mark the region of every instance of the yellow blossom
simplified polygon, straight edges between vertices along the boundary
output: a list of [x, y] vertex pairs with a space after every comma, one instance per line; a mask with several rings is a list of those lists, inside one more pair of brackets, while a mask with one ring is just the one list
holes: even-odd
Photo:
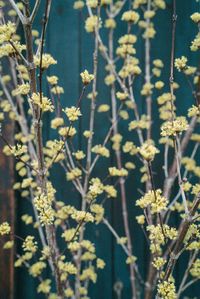
[[181, 116], [179, 117], [178, 117], [173, 121], [168, 121], [164, 123], [163, 124], [161, 127], [161, 136], [174, 136], [178, 133], [180, 133], [187, 130], [188, 128], [188, 123], [185, 117]]
[[69, 120], [70, 121], [72, 122], [78, 120], [79, 116], [81, 116], [82, 115], [79, 108], [76, 108], [75, 106], [71, 106], [73, 107], [63, 109], [63, 111], [67, 116]]
[[109, 150], [105, 147], [101, 145], [95, 145], [91, 150], [92, 152], [104, 157], [108, 158], [110, 155]]
[[37, 250], [37, 243], [34, 238], [33, 236], [27, 236], [22, 245], [22, 247], [26, 253], [26, 251], [33, 253], [35, 253]]
[[112, 18], [108, 18], [110, 19], [106, 19], [105, 22], [105, 28], [114, 29], [116, 27], [116, 23], [114, 19]]
[[46, 265], [45, 263], [40, 261], [41, 262], [37, 262], [34, 264], [29, 268], [29, 272], [33, 277], [37, 277], [37, 276], [41, 275], [42, 272], [45, 267], [46, 269]]
[[95, 31], [95, 27], [96, 29], [98, 25], [98, 17], [96, 16], [91, 16], [87, 18], [85, 22], [85, 28], [88, 33], [93, 32]]
[[161, 257], [157, 257], [156, 259], [155, 257], [152, 263], [154, 267], [158, 270], [160, 269], [165, 265], [166, 261], [166, 260]]
[[3, 249], [9, 249], [13, 248], [14, 244], [14, 241], [8, 241], [3, 245]]
[[186, 68], [187, 64], [187, 58], [184, 56], [183, 56], [180, 58], [175, 59], [175, 67], [176, 67], [178, 71], [184, 70]]
[[10, 233], [11, 229], [10, 224], [9, 226], [8, 222], [2, 222], [4, 223], [0, 224], [0, 235], [5, 235]]
[[59, 117], [54, 118], [51, 122], [51, 128], [56, 129], [64, 124], [64, 122], [63, 118]]
[[160, 152], [159, 151], [153, 144], [152, 144], [148, 141], [147, 141], [139, 148], [139, 152], [141, 155], [146, 161], [150, 161], [154, 160], [155, 155]]
[[58, 77], [56, 76], [47, 76], [47, 80], [49, 84], [50, 83], [52, 85], [57, 85], [58, 81]]
[[81, 160], [85, 158], [85, 155], [83, 151], [80, 150], [74, 153], [73, 154], [77, 160]]
[[16, 89], [12, 91], [12, 95], [14, 96], [21, 95], [27, 95], [29, 93], [30, 89], [30, 84], [28, 83], [23, 83], [25, 84], [18, 85]]
[[39, 93], [33, 93], [31, 97], [31, 102], [34, 104], [38, 105], [41, 109], [43, 112], [47, 112], [48, 111], [53, 112], [54, 108], [53, 104], [52, 104], [51, 100], [46, 97], [45, 98], [42, 94], [42, 98]]
[[161, 195], [162, 191], [159, 189], [158, 189], [154, 191], [150, 191], [147, 193], [140, 199], [136, 201], [136, 206], [138, 206], [143, 209], [148, 207], [149, 205], [152, 214], [156, 213], [160, 213], [162, 211], [166, 210], [168, 202], [168, 201], [165, 197]]
[[108, 168], [110, 176], [126, 176], [128, 175], [128, 171], [125, 169], [124, 168], [118, 169], [115, 167], [109, 167], [109, 170]]
[[97, 111], [101, 113], [102, 112], [106, 112], [110, 110], [110, 109], [109, 105], [105, 104], [103, 104], [99, 106]]
[[175, 299], [177, 298], [176, 293], [174, 282], [173, 282], [169, 280], [168, 281], [164, 281], [159, 283], [158, 286], [158, 293], [162, 299]]
[[86, 70], [80, 74], [81, 78], [82, 78], [82, 82], [84, 85], [88, 85], [94, 78], [94, 75], [92, 74], [88, 74], [90, 73]]
[[135, 24], [138, 22], [139, 18], [139, 14], [136, 12], [131, 10], [129, 11], [124, 12], [121, 19], [124, 21], [129, 22], [131, 22]]
[[191, 18], [193, 22], [198, 23], [200, 22], [200, 13], [196, 12], [194, 13], [189, 17]]
[[105, 263], [102, 259], [98, 258], [97, 261], [97, 268], [100, 269], [104, 269], [105, 265]]
[[[54, 65], [58, 63], [57, 62], [50, 54], [43, 54], [42, 57], [42, 69], [47, 69], [50, 65]], [[36, 66], [40, 67], [40, 55], [34, 57], [34, 62]]]
[[84, 1], [80, 0], [78, 0], [74, 2], [73, 8], [76, 9], [82, 9], [84, 6]]
[[140, 216], [136, 216], [136, 220], [138, 224], [142, 225], [145, 224], [145, 216], [143, 215], [138, 215]]
[[40, 293], [48, 294], [49, 293], [51, 288], [50, 283], [51, 285], [51, 280], [49, 279], [45, 279], [47, 280], [42, 281], [39, 285], [37, 289], [37, 292]]
[[75, 179], [81, 176], [82, 174], [82, 173], [81, 169], [80, 169], [76, 167], [70, 171], [67, 172], [66, 177], [68, 181], [74, 180]]

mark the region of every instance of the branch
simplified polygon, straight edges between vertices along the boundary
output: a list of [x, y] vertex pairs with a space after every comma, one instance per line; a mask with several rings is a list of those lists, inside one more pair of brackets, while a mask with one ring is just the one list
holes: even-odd
[[30, 17], [30, 21], [32, 24], [35, 18], [41, 2], [41, 0], [36, 0], [36, 2], [31, 15]]
[[13, 8], [16, 12], [22, 24], [24, 25], [28, 23], [27, 21], [28, 21], [27, 19], [21, 12], [14, 0], [9, 0], [10, 3]]

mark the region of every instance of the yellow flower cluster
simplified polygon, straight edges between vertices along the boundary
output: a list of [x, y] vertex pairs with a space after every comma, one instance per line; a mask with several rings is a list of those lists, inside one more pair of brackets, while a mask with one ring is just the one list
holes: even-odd
[[51, 288], [50, 283], [51, 285], [51, 280], [49, 279], [45, 279], [47, 280], [44, 280], [38, 285], [37, 292], [40, 293], [48, 294], [49, 293]]
[[11, 146], [9, 147], [8, 145], [4, 146], [3, 153], [7, 155], [14, 155], [16, 157], [21, 156], [26, 153], [27, 153], [27, 147], [26, 145], [18, 144], [14, 145], [16, 146]]
[[[42, 69], [47, 69], [49, 66], [57, 64], [57, 61], [49, 54], [43, 54], [42, 57]], [[37, 67], [40, 67], [40, 55], [34, 57], [34, 62]]]
[[145, 83], [142, 88], [141, 93], [141, 95], [148, 96], [152, 94], [152, 90], [154, 86], [152, 85], [154, 84], [149, 83]]
[[139, 149], [139, 151], [140, 155], [145, 159], [143, 160], [150, 161], [154, 160], [156, 154], [160, 152], [159, 151], [151, 142], [152, 141], [147, 140]]
[[119, 177], [124, 176], [128, 176], [128, 171], [125, 169], [124, 168], [118, 169], [115, 167], [109, 167], [109, 175], [112, 176], [117, 176]]
[[74, 4], [73, 8], [76, 9], [82, 9], [84, 6], [84, 1], [78, 0], [74, 2]]
[[51, 166], [52, 162], [55, 163], [56, 163], [65, 159], [65, 158], [62, 148], [63, 150], [64, 142], [61, 140], [48, 140], [46, 143], [46, 145], [43, 150], [45, 155], [45, 157], [46, 167], [47, 167]]
[[86, 70], [80, 74], [82, 81], [82, 82], [84, 85], [88, 85], [94, 78], [94, 75], [92, 74], [88, 74], [90, 73]]
[[174, 283], [172, 280], [167, 280], [169, 281], [164, 281], [159, 283], [158, 286], [158, 293], [162, 299], [175, 299], [177, 298], [176, 293], [176, 291]]
[[129, 125], [129, 131], [131, 131], [139, 128], [140, 129], [147, 129], [151, 126], [150, 125], [149, 119], [147, 115], [142, 115], [140, 120], [135, 120], [130, 122]]
[[91, 212], [94, 214], [94, 219], [97, 224], [101, 222], [103, 218], [104, 214], [104, 209], [102, 205], [98, 204], [92, 204], [90, 207]]
[[109, 18], [105, 20], [105, 28], [112, 29], [114, 29], [116, 26], [116, 22], [113, 18]]
[[136, 220], [138, 224], [143, 225], [145, 224], [145, 216], [143, 215], [138, 215], [140, 216], [136, 216]]
[[70, 121], [72, 122], [78, 120], [79, 116], [81, 116], [82, 115], [79, 108], [76, 108], [75, 106], [71, 106], [73, 107], [63, 109], [63, 111], [67, 116], [69, 120]]
[[190, 46], [191, 51], [197, 51], [200, 47], [200, 34], [197, 34], [197, 35], [193, 41], [192, 40], [191, 48]]
[[104, 187], [99, 178], [92, 178], [90, 181], [89, 191], [87, 196], [89, 200], [90, 199], [94, 199], [99, 195], [103, 193], [103, 191]]
[[162, 211], [166, 210], [167, 204], [168, 204], [168, 200], [163, 196], [161, 195], [162, 191], [160, 189], [156, 189], [158, 190], [155, 190], [155, 194], [153, 190], [147, 193], [142, 197], [138, 200], [136, 202], [136, 206], [138, 206], [143, 209], [147, 208], [149, 205], [152, 214], [159, 213]]
[[42, 272], [45, 267], [46, 269], [46, 264], [44, 262], [40, 261], [35, 263], [29, 268], [29, 272], [33, 277], [37, 277], [37, 276], [41, 275]]
[[131, 156], [137, 154], [139, 150], [137, 146], [136, 148], [136, 145], [131, 141], [126, 141], [124, 145], [123, 146], [123, 152], [125, 153], [129, 153]]
[[96, 274], [93, 266], [90, 266], [90, 267], [83, 270], [80, 276], [80, 279], [81, 281], [90, 280], [94, 283], [96, 283], [97, 278], [97, 274]]
[[10, 224], [9, 226], [8, 222], [2, 222], [4, 223], [0, 224], [0, 235], [5, 235], [10, 233], [11, 229]]
[[[156, 225], [148, 225], [147, 228], [148, 233], [149, 231], [150, 249], [152, 253], [154, 253], [161, 254], [162, 252], [161, 246], [165, 244], [165, 238], [172, 240], [176, 239], [177, 235], [177, 231], [176, 229], [165, 224], [164, 224], [162, 228], [160, 224]], [[163, 233], [164, 230], [164, 235]]]
[[43, 112], [47, 112], [48, 111], [53, 112], [54, 108], [53, 104], [52, 104], [51, 100], [46, 97], [45, 98], [42, 94], [42, 96], [40, 99], [40, 94], [38, 93], [33, 93], [31, 97], [31, 102], [34, 104], [38, 105], [40, 107]]
[[60, 135], [64, 137], [73, 137], [76, 133], [76, 129], [74, 127], [70, 126], [71, 127], [61, 127], [58, 132], [59, 134]]
[[187, 65], [187, 61], [188, 61], [186, 57], [184, 56], [183, 56], [180, 58], [175, 59], [175, 66], [179, 72], [185, 69]]
[[26, 47], [25, 45], [21, 45], [18, 41], [15, 41], [13, 42], [14, 48], [11, 44], [7, 43], [3, 44], [0, 48], [0, 58], [3, 58], [1, 57], [7, 56], [18, 55], [18, 53], [22, 54], [20, 53], [27, 48]]
[[10, 41], [11, 38], [14, 33], [15, 35], [16, 29], [16, 24], [13, 23], [9, 21], [7, 24], [4, 24], [0, 26], [0, 44], [4, 44], [2, 43]]
[[36, 252], [38, 247], [37, 248], [37, 243], [34, 238], [33, 236], [27, 236], [24, 241], [22, 245], [22, 247], [25, 252], [29, 252], [34, 253]]
[[80, 177], [82, 174], [82, 173], [81, 169], [80, 169], [76, 167], [74, 168], [70, 171], [67, 172], [66, 177], [68, 181], [70, 181]]
[[200, 22], [200, 13], [196, 12], [194, 13], [190, 16], [193, 22], [198, 23]]
[[177, 118], [173, 121], [168, 121], [162, 124], [161, 129], [161, 136], [176, 136], [176, 134], [180, 133], [187, 130], [188, 128], [188, 124], [187, 119], [183, 116], [179, 116], [181, 117], [175, 117]]
[[133, 49], [133, 45], [129, 44], [123, 44], [119, 46], [116, 50], [116, 54], [121, 57], [124, 58], [128, 57], [126, 56], [128, 55], [132, 55], [136, 54], [136, 51], [134, 47]]
[[194, 159], [187, 157], [183, 157], [181, 161], [181, 162], [184, 166], [187, 171], [192, 172], [195, 176], [200, 177], [200, 166], [198, 166], [196, 165], [196, 161]]
[[103, 188], [105, 192], [106, 192], [108, 197], [116, 198], [117, 196], [117, 190], [113, 187], [115, 186], [109, 185], [105, 185]]
[[165, 265], [166, 261], [164, 258], [160, 257], [156, 257], [156, 259], [155, 257], [152, 263], [153, 266], [158, 270], [159, 270]]
[[192, 105], [193, 106], [189, 108], [188, 111], [188, 117], [199, 116], [200, 114], [200, 106]]
[[72, 219], [76, 220], [76, 222], [83, 222], [81, 221], [88, 222], [94, 222], [94, 218], [92, 214], [88, 212], [83, 211], [79, 211], [77, 210], [71, 215]]
[[146, 4], [147, 2], [147, 0], [134, 0], [133, 3], [133, 8], [136, 9], [140, 7], [142, 5]]
[[73, 155], [73, 157], [74, 155], [77, 160], [81, 160], [85, 158], [86, 155], [85, 155], [83, 151], [79, 150], [76, 152], [72, 153]]
[[52, 203], [54, 199], [55, 191], [55, 190], [49, 181], [47, 184], [47, 194], [42, 193], [39, 187], [38, 192], [39, 193], [34, 199], [34, 204], [39, 213], [39, 218], [42, 225], [51, 225], [54, 219], [54, 211], [52, 207]]
[[200, 277], [200, 260], [198, 257], [193, 264], [190, 270], [190, 274], [194, 277], [199, 279]]
[[136, 24], [138, 22], [139, 18], [139, 14], [136, 12], [132, 10], [124, 12], [121, 19], [124, 21], [129, 22]]
[[94, 153], [96, 153], [98, 155], [108, 158], [110, 155], [109, 150], [105, 147], [101, 145], [95, 145], [92, 149], [91, 151]]
[[56, 129], [64, 124], [64, 119], [60, 117], [58, 117], [54, 118], [51, 122], [51, 127], [52, 129]]
[[98, 4], [98, 1], [96, 0], [87, 0], [87, 5], [92, 8], [96, 8]]
[[93, 32], [94, 32], [98, 25], [98, 17], [94, 15], [95, 16], [91, 16], [86, 19], [85, 24], [85, 29], [88, 33]]
[[30, 84], [28, 83], [23, 83], [25, 84], [18, 85], [17, 88], [12, 91], [12, 95], [14, 96], [21, 95], [27, 95], [30, 91]]

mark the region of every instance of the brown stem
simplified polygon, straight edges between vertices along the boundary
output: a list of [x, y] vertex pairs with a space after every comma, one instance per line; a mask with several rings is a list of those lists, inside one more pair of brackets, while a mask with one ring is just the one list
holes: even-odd
[[[36, 145], [36, 149], [38, 160], [38, 167], [39, 171], [38, 180], [40, 188], [43, 193], [47, 194], [47, 179], [45, 173], [43, 149], [42, 133], [41, 122], [39, 119], [40, 110], [38, 105], [33, 105], [33, 120], [34, 124]], [[59, 255], [56, 239], [55, 227], [52, 225], [46, 225], [45, 227], [47, 242], [50, 248], [52, 264], [53, 264], [55, 278], [57, 290], [58, 295], [62, 298], [63, 294], [62, 283], [60, 277], [60, 272], [57, 265], [57, 258]], [[28, 70], [30, 82], [30, 87], [31, 93], [37, 93], [36, 73], [36, 69], [34, 65], [33, 43], [32, 30], [32, 23], [28, 22], [23, 25], [24, 29], [26, 43], [27, 51], [27, 59], [31, 67]], [[26, 2], [25, 9], [26, 18], [29, 19], [30, 17], [30, 9], [29, 4], [30, 3]]]
[[199, 206], [200, 202], [200, 192], [197, 196], [191, 209], [189, 212], [189, 215], [182, 221], [180, 226], [178, 235], [177, 240], [175, 244], [174, 248], [171, 254], [166, 268], [165, 273], [163, 280], [168, 280], [168, 279], [172, 273], [175, 266], [178, 258], [179, 256], [179, 252], [183, 243], [185, 237], [192, 222], [193, 222], [192, 219], [196, 212]]

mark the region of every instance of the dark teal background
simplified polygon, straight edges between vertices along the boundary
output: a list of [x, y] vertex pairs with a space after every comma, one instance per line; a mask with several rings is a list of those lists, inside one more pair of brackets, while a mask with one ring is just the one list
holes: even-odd
[[[54, 0], [48, 27], [45, 51], [51, 53], [58, 62], [57, 66], [51, 67], [47, 74], [58, 75], [60, 79], [59, 84], [64, 87], [65, 93], [61, 101], [63, 106], [75, 105], [81, 90], [80, 72], [87, 68], [92, 73], [92, 53], [94, 42], [91, 34], [86, 33], [84, 28], [85, 12], [78, 12], [73, 9], [73, 1], [67, 0]], [[96, 243], [97, 255], [106, 261], [106, 269], [99, 273], [97, 284], [90, 288], [90, 295], [92, 299], [108, 299], [117, 298], [112, 286], [118, 281], [123, 283], [122, 299], [131, 299], [128, 268], [125, 263], [126, 256], [106, 228], [102, 225], [89, 227], [88, 232], [91, 241]], [[189, 60], [189, 65], [199, 65], [198, 54], [191, 52], [189, 48], [192, 40], [197, 32], [197, 28], [189, 18], [192, 13], [199, 10], [199, 4], [194, 0], [177, 0], [177, 10], [176, 57], [183, 55], [187, 56]], [[126, 183], [129, 217], [133, 246], [134, 255], [138, 256], [138, 262], [140, 270], [143, 276], [147, 273], [148, 248], [142, 233], [135, 220], [135, 216], [139, 214], [133, 203], [140, 196], [137, 187], [143, 188], [139, 181], [139, 177], [133, 171]], [[167, 1], [167, 10], [159, 11], [155, 19], [156, 23], [157, 34], [152, 46], [152, 57], [163, 59], [165, 66], [161, 79], [166, 82], [165, 91], [168, 92], [171, 42], [171, 25], [172, 5], [171, 1]], [[79, 206], [80, 200], [72, 185], [66, 182], [64, 170], [56, 166], [53, 170], [52, 175], [57, 192], [57, 199], [74, 203]], [[34, 299], [39, 298], [36, 292], [37, 283], [27, 273], [26, 269], [16, 269], [16, 299]], [[177, 93], [177, 115], [185, 113], [186, 109], [192, 105], [193, 101], [189, 86], [181, 74], [175, 73], [175, 81], [181, 84], [181, 88]], [[110, 199], [105, 202], [106, 215], [120, 236], [124, 236], [120, 199], [114, 200]], [[98, 70], [98, 94], [97, 105], [110, 102], [109, 90], [103, 83], [105, 73], [104, 69], [105, 63], [101, 58]], [[95, 118], [95, 129], [96, 133], [94, 143], [101, 143], [108, 129], [108, 121], [105, 115]], [[80, 131], [88, 129], [89, 101], [85, 96], [82, 102], [82, 112], [84, 116], [81, 120]], [[163, 175], [161, 167], [162, 163], [162, 155], [154, 162], [154, 166], [156, 186], [161, 188]], [[140, 87], [142, 83], [141, 79], [137, 81], [136, 99], [141, 113], [145, 113], [144, 99], [140, 95]], [[23, 199], [17, 198], [18, 216], [28, 211], [31, 213], [31, 206]], [[104, 177], [107, 167], [107, 159], [98, 161], [94, 174]], [[50, 131], [48, 115], [44, 122], [44, 139], [56, 138], [55, 132]], [[141, 66], [144, 67], [144, 48], [143, 43], [139, 42], [137, 48], [137, 56], [141, 61]], [[154, 125], [158, 122], [158, 114], [156, 101], [157, 93], [153, 97], [153, 117]], [[198, 283], [189, 291], [189, 296], [200, 298], [200, 287]], [[134, 138], [127, 131], [127, 123], [123, 122], [120, 126], [120, 133], [127, 138]], [[126, 26], [121, 22], [115, 34], [115, 39], [126, 32]], [[85, 148], [85, 142], [80, 134], [75, 140], [77, 146]], [[18, 234], [23, 235], [30, 231], [18, 222]], [[176, 276], [179, 280], [181, 271], [185, 266], [182, 261], [176, 269]], [[36, 18], [35, 29], [41, 29], [41, 15]], [[154, 138], [159, 138], [159, 126], [154, 126]], [[102, 29], [102, 36], [106, 36], [106, 30]], [[112, 156], [110, 162], [112, 165]]]

